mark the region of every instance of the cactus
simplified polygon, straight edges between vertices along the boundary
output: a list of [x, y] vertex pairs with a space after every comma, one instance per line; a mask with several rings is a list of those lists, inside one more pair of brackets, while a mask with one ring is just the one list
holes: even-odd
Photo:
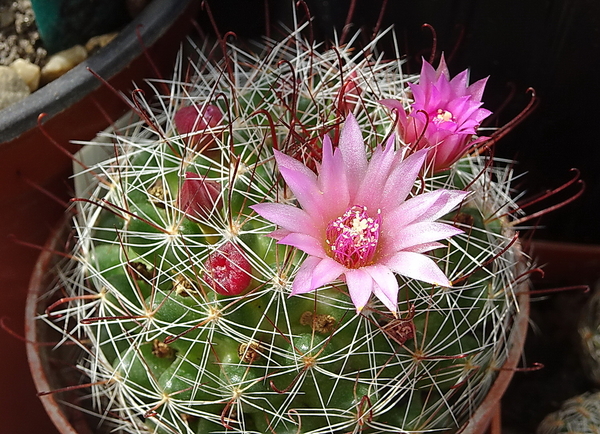
[[558, 410], [547, 415], [538, 426], [536, 434], [596, 434], [600, 433], [600, 393], [585, 392], [586, 393], [573, 397], [563, 402]]
[[583, 307], [579, 317], [577, 328], [581, 366], [586, 377], [596, 385], [600, 384], [600, 317], [599, 312], [600, 290], [597, 285], [592, 295]]
[[[182, 80], [183, 62], [181, 55], [167, 96], [157, 91], [154, 100], [135, 97], [140, 118], [106, 135], [108, 144], [98, 140], [87, 145], [106, 148], [115, 155], [84, 170], [96, 180], [78, 200], [74, 221], [75, 247], [55, 268], [57, 290], [65, 297], [40, 318], [64, 333], [64, 342], [72, 340], [85, 351], [77, 366], [89, 379], [93, 407], [105, 427], [135, 433], [377, 433], [458, 431], [482, 401], [507, 357], [510, 330], [516, 311], [521, 257], [509, 217], [517, 209], [510, 196], [511, 166], [493, 161], [475, 150], [439, 171], [425, 161], [426, 151], [412, 151], [396, 132], [396, 112], [381, 101], [395, 100], [408, 110], [419, 76], [404, 75], [401, 60], [385, 60], [377, 45], [385, 31], [361, 50], [349, 44], [320, 51], [303, 39], [300, 24], [281, 42], [268, 41], [260, 54], [248, 53], [232, 43], [218, 62], [206, 49], [197, 48], [199, 59], [194, 65], [192, 77]], [[277, 203], [296, 207], [302, 186], [291, 184], [292, 173], [318, 173], [323, 183], [325, 159], [340, 160], [339, 143], [358, 127], [371, 165], [387, 158], [413, 171], [405, 203], [438, 195], [437, 214], [428, 225], [443, 234], [413, 246], [411, 253], [443, 280], [433, 285], [418, 268], [392, 273], [393, 281], [349, 288], [353, 272], [376, 261], [371, 250], [350, 252], [346, 262], [330, 253], [346, 269], [315, 287], [301, 287], [300, 277], [313, 254], [288, 242], [263, 205]], [[361, 208], [352, 207], [337, 233], [328, 223], [327, 242], [362, 223]], [[385, 218], [369, 216], [374, 237], [384, 237]], [[450, 115], [443, 113], [439, 121], [450, 122]]]

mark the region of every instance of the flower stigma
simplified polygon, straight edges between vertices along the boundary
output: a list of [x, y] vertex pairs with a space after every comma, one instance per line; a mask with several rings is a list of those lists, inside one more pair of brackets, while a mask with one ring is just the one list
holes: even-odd
[[348, 268], [356, 269], [370, 264], [376, 251], [377, 245], [379, 240], [381, 220], [381, 211], [378, 209], [376, 218], [370, 217], [365, 206], [354, 205], [347, 210], [343, 215], [332, 221], [328, 224], [326, 231], [326, 241], [331, 253], [331, 257]]
[[437, 124], [444, 122], [455, 121], [454, 116], [450, 111], [446, 110], [440, 108], [440, 109], [437, 110], [437, 114], [434, 118], [434, 122], [439, 123]]

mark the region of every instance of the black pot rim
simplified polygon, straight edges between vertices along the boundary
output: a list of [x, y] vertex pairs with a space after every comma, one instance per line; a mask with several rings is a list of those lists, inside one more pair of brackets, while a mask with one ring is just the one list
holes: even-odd
[[0, 143], [9, 142], [37, 125], [39, 115], [45, 112], [47, 120], [84, 98], [88, 94], [101, 86], [101, 81], [90, 72], [88, 68], [107, 81], [129, 65], [134, 59], [143, 54], [144, 48], [151, 46], [163, 35], [173, 21], [182, 13], [189, 3], [196, 0], [153, 0], [138, 16], [119, 32], [118, 36], [105, 47], [89, 58], [62, 76], [36, 91], [26, 98], [0, 111]]

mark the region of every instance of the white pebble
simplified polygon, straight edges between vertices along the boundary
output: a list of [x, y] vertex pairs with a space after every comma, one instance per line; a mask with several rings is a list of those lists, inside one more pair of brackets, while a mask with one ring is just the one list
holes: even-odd
[[87, 58], [87, 52], [85, 48], [79, 44], [66, 50], [57, 53], [51, 56], [46, 64], [41, 71], [41, 79], [43, 83], [47, 83], [61, 76], [80, 63]]
[[85, 47], [88, 53], [96, 49], [101, 48], [105, 46], [113, 40], [118, 34], [118, 32], [111, 33], [95, 36], [89, 39], [86, 44]]
[[9, 66], [15, 71], [16, 71], [21, 78], [27, 85], [32, 93], [39, 87], [40, 78], [41, 74], [41, 70], [39, 66], [34, 64], [27, 60], [19, 58], [12, 62]]
[[30, 94], [29, 86], [21, 79], [18, 73], [8, 66], [0, 66], [0, 110], [25, 98]]

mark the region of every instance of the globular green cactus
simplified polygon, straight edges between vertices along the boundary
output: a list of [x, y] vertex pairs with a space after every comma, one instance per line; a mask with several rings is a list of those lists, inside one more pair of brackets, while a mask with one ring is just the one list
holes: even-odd
[[557, 411], [549, 414], [545, 417], [539, 425], [536, 432], [538, 434], [596, 434], [600, 433], [600, 393], [585, 392], [587, 393], [576, 396], [565, 401]]
[[[183, 80], [181, 72], [167, 85], [171, 93], [146, 101], [136, 98], [140, 119], [107, 135], [110, 143], [94, 142], [87, 145], [107, 148], [114, 156], [84, 170], [96, 180], [77, 202], [74, 233], [77, 242], [69, 257], [57, 265], [60, 292], [69, 296], [41, 318], [64, 331], [64, 341], [75, 340], [85, 351], [78, 366], [89, 378], [94, 407], [104, 426], [130, 432], [183, 433], [377, 433], [458, 431], [485, 396], [507, 357], [512, 322], [518, 310], [517, 290], [523, 271], [510, 217], [516, 208], [510, 196], [511, 169], [473, 151], [439, 171], [423, 153], [410, 148], [396, 125], [398, 113], [380, 101], [397, 100], [408, 112], [419, 76], [404, 75], [401, 60], [387, 60], [377, 49], [378, 36], [362, 50], [348, 44], [321, 51], [302, 38], [302, 25], [281, 42], [269, 42], [258, 55], [229, 44], [221, 61], [198, 48], [199, 61], [186, 70], [181, 60], [176, 69], [194, 71]], [[428, 283], [421, 269], [382, 273], [394, 281], [378, 276], [356, 287], [354, 275], [384, 262], [379, 250], [409, 240], [394, 240], [385, 207], [375, 213], [362, 203], [349, 203], [348, 211], [335, 220], [313, 223], [328, 226], [321, 248], [344, 270], [320, 284], [313, 283], [332, 269], [315, 270], [310, 288], [299, 289], [307, 265], [315, 257], [291, 231], [269, 217], [264, 204], [282, 204], [280, 217], [300, 202], [304, 220], [315, 196], [299, 177], [332, 187], [352, 184], [352, 164], [363, 164], [343, 154], [348, 168], [325, 180], [327, 167], [340, 168], [342, 142], [351, 140], [350, 124], [359, 126], [370, 166], [390, 161], [390, 178], [399, 164], [413, 171], [409, 189], [397, 201], [415, 204], [400, 215], [416, 212], [418, 200], [440, 194], [429, 222], [404, 238], [419, 237], [433, 229], [450, 234], [409, 244], [405, 256], [436, 267], [430, 275], [447, 276], [447, 282]], [[443, 111], [429, 123], [454, 122], [451, 111]], [[462, 80], [463, 105], [481, 89], [466, 93]], [[475, 143], [468, 128], [463, 141]], [[430, 79], [446, 79], [447, 70]], [[420, 219], [434, 208], [420, 209]], [[377, 192], [362, 196], [369, 202]], [[395, 191], [385, 192], [393, 200]]]
[[596, 385], [600, 384], [600, 304], [600, 290], [597, 285], [592, 295], [582, 309], [579, 318], [577, 329], [580, 347], [580, 359], [583, 370], [588, 379]]

